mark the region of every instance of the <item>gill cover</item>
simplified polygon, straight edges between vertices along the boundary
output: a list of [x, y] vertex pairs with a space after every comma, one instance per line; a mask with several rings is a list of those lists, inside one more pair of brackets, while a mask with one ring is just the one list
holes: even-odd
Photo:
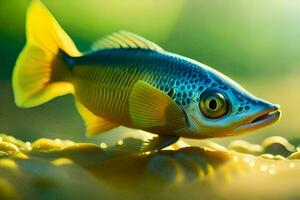
[[58, 23], [40, 1], [34, 0], [30, 5], [27, 11], [26, 26], [26, 35], [27, 41], [25, 46], [18, 58], [15, 65], [13, 73], [13, 81], [12, 81], [16, 105], [20, 107], [32, 107], [46, 102], [58, 96], [64, 95], [73, 92], [73, 88], [72, 84], [67, 82], [68, 76], [70, 75], [67, 66], [59, 58], [58, 53], [60, 49], [71, 56], [79, 56], [80, 54], [70, 37], [65, 33]]

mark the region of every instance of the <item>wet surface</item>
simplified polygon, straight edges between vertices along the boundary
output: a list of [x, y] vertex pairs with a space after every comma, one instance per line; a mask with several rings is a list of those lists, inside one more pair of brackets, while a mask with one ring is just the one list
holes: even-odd
[[227, 148], [209, 141], [203, 141], [200, 146], [192, 147], [180, 141], [168, 149], [157, 152], [139, 152], [142, 141], [138, 139], [128, 138], [118, 141], [113, 147], [106, 144], [77, 143], [67, 140], [41, 138], [33, 142], [24, 142], [13, 137], [2, 134], [0, 138], [0, 199], [30, 199], [34, 198], [53, 199], [80, 199], [84, 198], [95, 199], [153, 199], [255, 199], [295, 199], [299, 197], [298, 193], [300, 173], [300, 154], [295, 147], [283, 138], [279, 137], [268, 138], [260, 144], [251, 144], [245, 141], [234, 141]]

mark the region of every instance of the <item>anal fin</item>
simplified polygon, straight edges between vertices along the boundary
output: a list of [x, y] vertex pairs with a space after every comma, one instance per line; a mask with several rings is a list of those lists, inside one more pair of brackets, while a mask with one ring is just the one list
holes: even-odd
[[162, 149], [178, 141], [179, 137], [180, 136], [170, 135], [160, 135], [157, 137], [153, 137], [152, 139], [145, 141], [141, 148], [141, 151], [145, 152], [148, 151], [157, 151]]
[[77, 109], [80, 114], [85, 122], [86, 128], [86, 132], [87, 136], [94, 136], [101, 133], [117, 127], [119, 126], [119, 125], [106, 120], [96, 115], [89, 110], [81, 103], [77, 100], [75, 101]]

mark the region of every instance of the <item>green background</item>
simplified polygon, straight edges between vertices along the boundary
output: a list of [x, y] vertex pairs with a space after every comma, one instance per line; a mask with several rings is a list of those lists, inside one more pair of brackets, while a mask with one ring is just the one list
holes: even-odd
[[[161, 46], [165, 49], [197, 60], [218, 70], [238, 82], [252, 93], [271, 102], [280, 104], [282, 109], [282, 119], [275, 124], [262, 130], [236, 137], [217, 139], [219, 143], [227, 143], [236, 138], [244, 138], [253, 142], [258, 142], [271, 135], [279, 135], [296, 142], [300, 132], [299, 104], [300, 98], [300, 1], [294, 0], [287, 1], [283, 0], [180, 0], [75, 0], [71, 1], [63, 0], [44, 0], [44, 4], [49, 8], [55, 17], [81, 50], [86, 51], [95, 40], [107, 34], [121, 29], [126, 30], [139, 34]], [[22, 139], [31, 141], [41, 137], [71, 139], [78, 141], [91, 141], [96, 142], [117, 140], [125, 134], [141, 134], [133, 130], [120, 128], [92, 139], [86, 138], [84, 134], [84, 125], [79, 115], [75, 109], [72, 96], [61, 97], [41, 106], [29, 109], [20, 109], [15, 106], [11, 86], [11, 76], [14, 63], [25, 42], [25, 19], [26, 11], [29, 1], [9, 0], [0, 0], [0, 131]], [[189, 140], [193, 143], [197, 141]]]

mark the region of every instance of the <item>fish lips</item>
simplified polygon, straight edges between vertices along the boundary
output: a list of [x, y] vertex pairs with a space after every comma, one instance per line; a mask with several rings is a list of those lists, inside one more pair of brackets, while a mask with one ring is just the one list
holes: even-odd
[[272, 124], [279, 120], [281, 116], [281, 111], [279, 110], [280, 106], [279, 105], [275, 105], [267, 109], [257, 113], [244, 119], [240, 126], [239, 126], [232, 131], [235, 133], [241, 133], [247, 131], [256, 130]]

